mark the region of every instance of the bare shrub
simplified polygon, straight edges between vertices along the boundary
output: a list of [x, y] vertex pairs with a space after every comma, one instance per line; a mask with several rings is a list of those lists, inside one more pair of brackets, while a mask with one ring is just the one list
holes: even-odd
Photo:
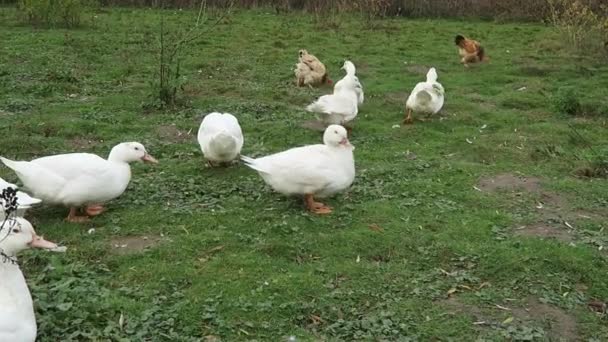
[[83, 17], [87, 10], [95, 5], [94, 0], [19, 0], [17, 4], [18, 11], [22, 18], [30, 24], [34, 26], [61, 26], [69, 28], [80, 26]]
[[199, 9], [195, 22], [191, 28], [185, 31], [170, 31], [165, 28], [165, 12], [161, 12], [159, 36], [159, 47], [158, 72], [154, 77], [152, 81], [153, 95], [153, 106], [160, 108], [177, 105], [178, 93], [183, 87], [185, 80], [182, 76], [180, 68], [182, 55], [190, 50], [194, 42], [201, 38], [230, 14], [233, 6], [233, 2], [229, 2], [230, 5], [221, 11], [216, 9], [217, 14], [214, 19], [209, 13], [206, 0], [202, 0], [199, 5]]
[[549, 20], [557, 29], [568, 45], [582, 51], [586, 54], [599, 54], [608, 55], [607, 45], [608, 43], [608, 5], [599, 5], [594, 10], [593, 5], [580, 0], [547, 0], [550, 9]]

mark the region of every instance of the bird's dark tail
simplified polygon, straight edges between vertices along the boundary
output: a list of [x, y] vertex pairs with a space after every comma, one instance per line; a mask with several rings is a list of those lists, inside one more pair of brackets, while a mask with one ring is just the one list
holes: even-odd
[[478, 50], [477, 55], [479, 59], [480, 62], [484, 60], [485, 58], [485, 51], [483, 47], [481, 45]]

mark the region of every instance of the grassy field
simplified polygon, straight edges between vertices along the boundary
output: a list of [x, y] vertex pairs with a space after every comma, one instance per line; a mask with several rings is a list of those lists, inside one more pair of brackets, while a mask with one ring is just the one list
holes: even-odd
[[[606, 180], [578, 178], [575, 173], [608, 150], [606, 130], [608, 69], [606, 63], [565, 51], [548, 26], [471, 21], [394, 19], [370, 23], [349, 16], [317, 21], [303, 14], [279, 15], [262, 11], [237, 11], [193, 45], [183, 62], [185, 106], [169, 110], [153, 109], [150, 84], [157, 70], [159, 11], [119, 9], [102, 10], [81, 30], [35, 29], [17, 23], [12, 8], [1, 8], [0, 17], [0, 149], [3, 156], [22, 160], [55, 153], [86, 151], [106, 156], [112, 146], [123, 141], [141, 141], [161, 164], [133, 166], [133, 180], [124, 195], [110, 204], [107, 212], [83, 225], [65, 223], [67, 209], [45, 206], [30, 211], [29, 218], [46, 237], [69, 246], [65, 256], [35, 251], [24, 253], [21, 263], [35, 299], [40, 341], [229, 341], [242, 340], [279, 341], [295, 335], [299, 340], [561, 340], [608, 340], [607, 315], [598, 306], [608, 301], [607, 248], [608, 189]], [[242, 165], [215, 169], [206, 167], [195, 136], [204, 112], [227, 111], [238, 116], [245, 135], [244, 155], [258, 156], [321, 140], [321, 133], [300, 127], [313, 117], [302, 108], [331, 89], [295, 88], [292, 70], [300, 48], [305, 48], [325, 62], [334, 81], [342, 77], [341, 64], [346, 57], [354, 62], [366, 91], [366, 102], [360, 109], [353, 137], [357, 175], [351, 190], [327, 201], [336, 211], [324, 217], [307, 214], [300, 199], [285, 198], [272, 192], [257, 174]], [[439, 117], [398, 128], [408, 93], [433, 65], [446, 91], [446, 104]], [[452, 36], [462, 32], [483, 42], [491, 62], [466, 69], [459, 64]], [[574, 88], [588, 111], [576, 117], [558, 113], [554, 105], [563, 86]], [[189, 27], [195, 13], [166, 11], [167, 27]], [[2, 166], [0, 176], [16, 182], [17, 178]]]

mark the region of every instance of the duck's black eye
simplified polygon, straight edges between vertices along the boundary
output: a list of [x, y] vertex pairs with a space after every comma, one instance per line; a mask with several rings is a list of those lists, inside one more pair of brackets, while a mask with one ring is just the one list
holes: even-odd
[[138, 151], [139, 151], [139, 147], [135, 147], [135, 150]]
[[11, 231], [14, 233], [19, 233], [20, 232], [19, 229], [15, 228]]

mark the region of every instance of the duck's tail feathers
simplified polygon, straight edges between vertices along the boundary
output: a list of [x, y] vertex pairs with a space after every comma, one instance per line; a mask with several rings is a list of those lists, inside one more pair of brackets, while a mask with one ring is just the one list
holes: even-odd
[[18, 190], [17, 195], [18, 200], [17, 201], [19, 206], [23, 208], [28, 208], [34, 205], [41, 203], [42, 201], [41, 199], [35, 198], [30, 196], [26, 193], [19, 191]]
[[310, 112], [319, 113], [323, 113], [325, 112], [325, 108], [319, 101], [315, 101], [306, 107], [306, 110]]
[[262, 173], [268, 173], [260, 164], [256, 159], [246, 156], [242, 156], [241, 154], [240, 158], [244, 163], [244, 164], [252, 169]]
[[432, 69], [431, 67], [427, 73], [426, 78], [427, 78], [427, 82], [436, 82], [438, 77], [436, 70], [433, 66]]
[[0, 161], [15, 172], [15, 173], [21, 181], [26, 189], [36, 192], [34, 195], [44, 198], [47, 196], [56, 196], [58, 192], [62, 189], [66, 182], [64, 178], [49, 170], [33, 162], [25, 161], [14, 161], [0, 156]]

